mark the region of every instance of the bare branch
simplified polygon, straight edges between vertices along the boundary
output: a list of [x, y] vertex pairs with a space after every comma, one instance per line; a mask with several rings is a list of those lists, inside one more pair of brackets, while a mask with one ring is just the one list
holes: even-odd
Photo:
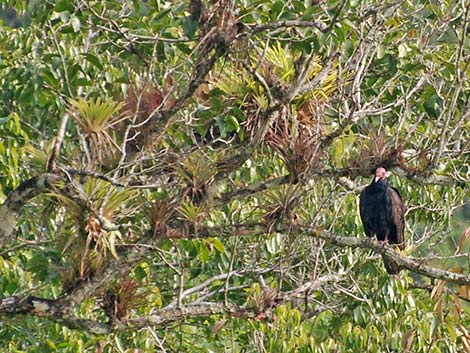
[[366, 249], [370, 249], [380, 254], [384, 254], [394, 259], [398, 264], [401, 267], [426, 276], [432, 278], [440, 279], [459, 284], [463, 284], [470, 285], [470, 275], [466, 275], [432, 267], [426, 264], [428, 259], [403, 256], [395, 251], [393, 247], [372, 238], [339, 236], [327, 231], [318, 230], [317, 228], [312, 226], [292, 225], [285, 225], [279, 224], [274, 227], [261, 223], [235, 225], [231, 227], [215, 228], [206, 228], [198, 229], [198, 233], [190, 236], [194, 238], [242, 236], [248, 236], [258, 234], [268, 234], [274, 231], [283, 233], [303, 235], [322, 239], [331, 244], [341, 247], [345, 247]]
[[327, 28], [323, 22], [317, 21], [311, 21], [289, 20], [282, 21], [276, 22], [260, 25], [252, 25], [249, 32], [246, 32], [239, 35], [239, 37], [247, 36], [245, 35], [250, 34], [254, 34], [268, 30], [273, 30], [281, 28], [298, 27], [315, 28], [321, 31], [325, 30]]
[[51, 155], [47, 163], [47, 171], [50, 172], [57, 172], [57, 160], [59, 156], [61, 147], [66, 131], [67, 125], [69, 118], [70, 117], [68, 113], [65, 113], [62, 118], [62, 120], [55, 140], [54, 147], [52, 151]]
[[233, 317], [238, 317], [247, 319], [255, 317], [255, 314], [251, 310], [245, 309], [233, 304], [209, 303], [203, 303], [195, 305], [190, 305], [179, 308], [164, 308], [149, 316], [130, 319], [122, 325], [116, 325], [115, 330], [123, 329], [128, 327], [137, 328], [141, 328], [150, 326], [167, 325], [171, 323], [183, 321], [191, 318], [204, 317], [215, 315], [229, 315]]
[[[470, 12], [470, 6], [466, 6], [464, 25], [461, 32], [461, 37], [459, 40], [459, 45], [456, 51], [456, 58], [455, 65], [456, 71], [455, 75], [454, 90], [451, 101], [447, 109], [447, 112], [439, 139], [439, 145], [437, 151], [434, 155], [429, 167], [431, 169], [437, 166], [448, 140], [446, 139], [449, 128], [449, 124], [455, 113], [458, 99], [462, 89], [464, 80], [467, 76], [463, 73], [467, 71], [461, 69], [461, 59], [463, 55], [464, 47], [466, 41]], [[468, 66], [468, 61], [465, 65], [466, 69]], [[449, 139], [451, 136], [449, 133]]]

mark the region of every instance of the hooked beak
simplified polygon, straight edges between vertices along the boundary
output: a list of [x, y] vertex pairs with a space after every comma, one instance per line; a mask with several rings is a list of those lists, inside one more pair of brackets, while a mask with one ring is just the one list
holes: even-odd
[[375, 177], [375, 183], [376, 183], [382, 178], [379, 177]]

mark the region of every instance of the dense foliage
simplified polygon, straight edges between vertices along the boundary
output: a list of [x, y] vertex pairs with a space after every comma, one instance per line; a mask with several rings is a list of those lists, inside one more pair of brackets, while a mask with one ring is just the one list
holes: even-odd
[[[0, 348], [10, 352], [470, 352], [469, 228], [470, 136], [470, 7], [467, 1], [402, 0], [394, 1], [359, 0], [289, 1], [227, 0], [203, 1], [87, 1], [77, 0], [21, 1], [2, 1], [3, 22], [0, 26], [0, 245]], [[403, 251], [364, 238], [358, 211], [358, 195], [379, 165], [393, 171], [389, 181], [399, 189], [406, 205], [406, 245]], [[404, 268], [398, 276], [388, 276], [380, 259], [385, 252]]]

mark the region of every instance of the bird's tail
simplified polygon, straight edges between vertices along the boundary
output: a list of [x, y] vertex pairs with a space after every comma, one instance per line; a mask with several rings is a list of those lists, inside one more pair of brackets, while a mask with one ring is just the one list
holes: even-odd
[[388, 273], [394, 275], [399, 273], [401, 269], [399, 265], [394, 259], [383, 254], [382, 256], [385, 268]]

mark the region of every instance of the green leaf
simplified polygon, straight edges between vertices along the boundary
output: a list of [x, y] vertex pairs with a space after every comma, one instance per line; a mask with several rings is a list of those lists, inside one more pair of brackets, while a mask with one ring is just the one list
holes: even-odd
[[385, 55], [385, 47], [383, 45], [379, 45], [377, 49], [377, 57], [378, 59], [382, 59]]
[[452, 342], [456, 342], [457, 338], [457, 333], [453, 323], [446, 322], [445, 325], [446, 328], [452, 341]]
[[231, 116], [228, 116], [226, 121], [227, 125], [227, 131], [230, 132], [234, 131], [235, 132], [239, 132], [240, 128], [240, 125], [238, 121], [234, 116], [230, 115]]
[[177, 43], [176, 46], [183, 54], [187, 55], [191, 53], [192, 51], [192, 50], [187, 44], [183, 43]]
[[67, 11], [71, 13], [73, 12], [74, 8], [73, 2], [72, 2], [68, 0], [64, 0], [57, 2], [57, 3], [54, 7], [54, 11], [59, 12], [63, 12]]
[[430, 329], [430, 333], [429, 331], [430, 337], [428, 338], [431, 342], [433, 340], [440, 326], [440, 321], [438, 317], [436, 316], [434, 316], [431, 322]]
[[302, 19], [304, 20], [308, 20], [312, 19], [313, 14], [314, 14], [319, 10], [315, 7], [313, 6], [309, 6], [302, 14]]
[[32, 83], [30, 81], [22, 90], [20, 95], [18, 99], [19, 99], [20, 102], [25, 104], [31, 102], [33, 98], [34, 87]]
[[333, 145], [333, 149], [332, 154], [333, 160], [336, 166], [341, 166], [343, 158], [344, 158], [344, 148], [343, 141], [342, 139], [338, 139]]
[[93, 84], [94, 83], [90, 81], [85, 78], [78, 78], [73, 81], [73, 83], [77, 86], [92, 86]]
[[169, 7], [159, 12], [158, 13], [156, 17], [152, 20], [156, 22], [160, 20], [172, 11], [172, 7]]
[[206, 263], [208, 262], [210, 257], [210, 253], [207, 247], [203, 244], [202, 243], [200, 247], [199, 245], [199, 251], [198, 256], [202, 263]]
[[399, 58], [403, 58], [406, 57], [408, 51], [408, 47], [404, 44], [400, 44], [398, 47], [398, 56]]
[[357, 324], [361, 324], [365, 322], [365, 319], [363, 310], [362, 306], [358, 305], [353, 311], [353, 313], [354, 319]]
[[191, 19], [192, 18], [188, 16], [183, 18], [182, 23], [183, 30], [185, 34], [189, 39], [193, 39], [196, 31], [198, 27], [197, 22], [196, 22]]
[[78, 17], [75, 16], [71, 18], [70, 23], [75, 33], [80, 31], [81, 25], [81, 23]]
[[225, 247], [223, 243], [217, 238], [210, 238], [209, 241], [214, 247], [216, 250], [222, 253], [226, 252], [225, 251]]
[[48, 258], [42, 254], [37, 254], [31, 258], [28, 262], [26, 267], [28, 271], [32, 272], [37, 275], [40, 280], [47, 280], [48, 271], [49, 263]]
[[334, 31], [336, 35], [336, 38], [341, 42], [343, 42], [345, 39], [345, 34], [342, 28], [338, 26], [336, 27], [335, 27]]
[[276, 19], [280, 14], [283, 9], [285, 4], [284, 1], [277, 0], [279, 1], [275, 1], [271, 6], [270, 13], [271, 13], [271, 17], [272, 19]]
[[5, 290], [8, 294], [13, 295], [15, 293], [19, 286], [17, 282], [9, 281], [6, 286], [5, 289]]
[[91, 53], [84, 53], [86, 54], [82, 54], [88, 62], [89, 62], [93, 65], [97, 67], [98, 69], [103, 70], [103, 66], [97, 56]]
[[143, 280], [147, 277], [147, 272], [143, 266], [141, 265], [140, 265], [135, 268], [134, 272], [137, 279], [142, 281]]

